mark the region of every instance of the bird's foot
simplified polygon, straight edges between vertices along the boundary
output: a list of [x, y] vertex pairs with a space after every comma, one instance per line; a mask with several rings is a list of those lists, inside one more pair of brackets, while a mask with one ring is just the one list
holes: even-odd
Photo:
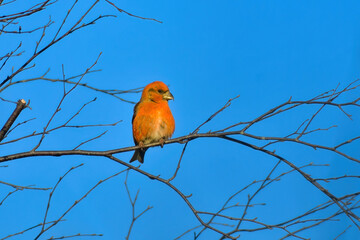
[[165, 142], [164, 138], [161, 138], [159, 142], [161, 145], [160, 145], [162, 149], [163, 147]]

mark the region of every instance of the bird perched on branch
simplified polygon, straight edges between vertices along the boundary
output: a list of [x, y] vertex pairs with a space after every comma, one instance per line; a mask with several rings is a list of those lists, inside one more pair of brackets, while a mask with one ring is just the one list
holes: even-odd
[[[144, 89], [140, 101], [134, 106], [134, 114], [132, 120], [133, 137], [136, 145], [141, 146], [152, 143], [159, 142], [163, 145], [165, 140], [171, 137], [175, 129], [175, 122], [167, 101], [175, 99], [169, 90], [169, 89], [162, 81], [156, 81], [149, 84]], [[142, 164], [144, 161], [144, 155], [147, 149], [148, 148], [141, 148], [136, 150], [130, 162], [137, 160]]]

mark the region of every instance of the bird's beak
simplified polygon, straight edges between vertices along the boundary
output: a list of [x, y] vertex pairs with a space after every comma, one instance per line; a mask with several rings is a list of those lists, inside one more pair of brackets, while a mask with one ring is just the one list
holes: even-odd
[[163, 99], [168, 100], [174, 100], [174, 98], [170, 91], [168, 91], [164, 93], [163, 98]]

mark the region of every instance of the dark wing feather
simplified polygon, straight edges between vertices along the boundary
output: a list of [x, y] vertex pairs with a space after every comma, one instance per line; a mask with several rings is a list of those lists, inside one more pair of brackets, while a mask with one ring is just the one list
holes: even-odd
[[138, 102], [134, 107], [132, 121], [132, 125], [134, 120], [134, 119], [137, 113], [137, 109], [139, 105], [140, 102]]

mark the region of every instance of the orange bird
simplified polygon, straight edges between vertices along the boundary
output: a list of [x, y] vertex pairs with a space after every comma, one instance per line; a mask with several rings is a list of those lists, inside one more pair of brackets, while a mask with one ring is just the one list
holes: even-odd
[[[152, 143], [159, 142], [163, 144], [165, 140], [171, 137], [175, 129], [175, 122], [167, 101], [175, 99], [169, 90], [169, 89], [162, 81], [156, 81], [149, 84], [144, 88], [140, 101], [135, 106], [132, 121], [133, 137], [136, 145], [141, 146]], [[130, 162], [137, 160], [142, 164], [144, 161], [144, 156], [147, 148], [141, 148], [136, 150]]]

